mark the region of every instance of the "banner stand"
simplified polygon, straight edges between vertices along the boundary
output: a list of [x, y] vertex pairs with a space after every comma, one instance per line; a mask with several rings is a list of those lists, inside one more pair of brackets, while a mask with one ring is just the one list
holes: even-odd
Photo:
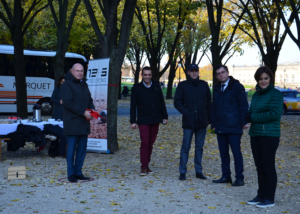
[[100, 59], [90, 60], [89, 62], [86, 79], [87, 79], [87, 82], [95, 108], [94, 110], [100, 114], [102, 118], [90, 120], [91, 128], [91, 132], [88, 137], [87, 152], [91, 152], [100, 153], [110, 154], [110, 152], [107, 148], [107, 108], [108, 86], [109, 64], [109, 58]]

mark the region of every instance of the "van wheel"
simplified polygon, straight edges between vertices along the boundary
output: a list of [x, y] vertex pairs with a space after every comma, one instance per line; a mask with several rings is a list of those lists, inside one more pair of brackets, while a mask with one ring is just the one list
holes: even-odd
[[282, 109], [282, 115], [285, 115], [287, 113], [287, 109], [285, 105], [284, 105]]
[[39, 104], [41, 107], [41, 114], [45, 116], [51, 116], [52, 114], [52, 105], [49, 98], [44, 98], [40, 100], [36, 103]]

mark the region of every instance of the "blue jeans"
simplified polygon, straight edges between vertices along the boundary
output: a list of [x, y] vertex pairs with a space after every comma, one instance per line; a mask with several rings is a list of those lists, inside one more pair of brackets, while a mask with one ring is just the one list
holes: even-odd
[[183, 141], [181, 149], [180, 158], [180, 164], [179, 169], [180, 173], [184, 173], [184, 175], [187, 171], [187, 167], [186, 166], [188, 161], [190, 146], [191, 148], [191, 143], [194, 132], [195, 134], [195, 156], [194, 161], [195, 169], [196, 173], [202, 173], [202, 161], [203, 149], [206, 133], [206, 129], [195, 129], [197, 130], [191, 129], [183, 129]]
[[[77, 176], [82, 174], [81, 170], [83, 165], [86, 153], [87, 145], [87, 135], [70, 135], [72, 136], [67, 136], [67, 152], [66, 156], [67, 164], [67, 169], [68, 176], [69, 178], [72, 174], [73, 175]], [[74, 164], [74, 159], [75, 149], [76, 151], [76, 157], [75, 162]]]
[[229, 148], [229, 144], [234, 158], [235, 171], [236, 175], [237, 176], [235, 176], [237, 180], [242, 180], [244, 179], [243, 170], [243, 157], [241, 151], [241, 145], [240, 147], [241, 141], [241, 136], [243, 135], [225, 134], [217, 134], [217, 137], [219, 148], [221, 159], [222, 165], [221, 163], [222, 171], [222, 177], [227, 178], [231, 178], [230, 161]]

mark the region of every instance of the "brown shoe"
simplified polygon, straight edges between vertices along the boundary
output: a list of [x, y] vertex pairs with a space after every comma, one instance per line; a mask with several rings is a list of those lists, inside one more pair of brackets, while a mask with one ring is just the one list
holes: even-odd
[[141, 168], [141, 171], [140, 176], [144, 176], [147, 175], [147, 168]]
[[152, 174], [154, 173], [148, 166], [147, 171], [147, 173]]

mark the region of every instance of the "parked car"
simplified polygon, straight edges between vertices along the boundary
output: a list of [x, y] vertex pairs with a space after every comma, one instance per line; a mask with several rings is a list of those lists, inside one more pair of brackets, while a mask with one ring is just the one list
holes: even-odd
[[300, 112], [300, 92], [296, 90], [280, 89], [278, 90], [283, 94], [283, 98], [284, 98], [282, 114], [286, 114], [288, 112]]

